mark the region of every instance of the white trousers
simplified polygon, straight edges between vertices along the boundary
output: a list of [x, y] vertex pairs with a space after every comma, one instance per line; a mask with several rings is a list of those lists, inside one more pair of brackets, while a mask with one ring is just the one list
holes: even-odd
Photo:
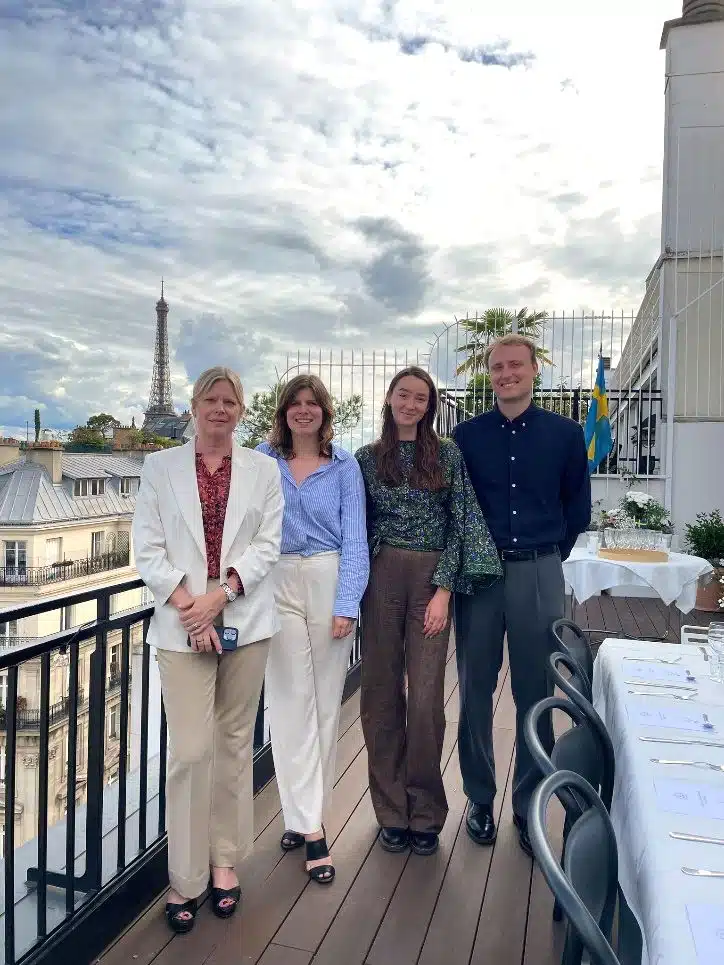
[[336, 752], [341, 701], [354, 634], [335, 640], [332, 635], [333, 610], [338, 580], [339, 554], [332, 552], [313, 556], [283, 555], [276, 567], [276, 598], [282, 630], [271, 639], [266, 676], [273, 756], [286, 829], [307, 834], [320, 830], [328, 808], [334, 783]]

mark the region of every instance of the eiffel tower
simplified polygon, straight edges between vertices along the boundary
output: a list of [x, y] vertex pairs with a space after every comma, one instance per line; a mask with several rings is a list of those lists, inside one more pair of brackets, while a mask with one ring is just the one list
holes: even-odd
[[151, 421], [164, 416], [175, 415], [171, 390], [167, 323], [169, 307], [164, 297], [164, 284], [162, 279], [161, 286], [161, 297], [156, 304], [156, 312], [157, 316], [153, 371], [148, 408], [145, 414], [144, 427]]

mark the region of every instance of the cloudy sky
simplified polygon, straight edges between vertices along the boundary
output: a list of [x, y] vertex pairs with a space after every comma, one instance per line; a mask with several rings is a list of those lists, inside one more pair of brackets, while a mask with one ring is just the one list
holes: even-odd
[[[217, 0], [0, 0], [0, 432], [24, 427], [39, 405], [44, 426], [72, 427], [101, 409], [127, 420], [142, 413], [150, 387], [156, 302], [162, 274], [166, 281], [175, 401], [185, 403], [190, 382], [207, 365], [222, 361], [237, 368], [250, 389], [265, 387], [290, 351], [325, 348], [415, 350], [455, 317], [496, 305], [545, 309], [635, 309], [659, 249], [664, 60], [659, 44], [663, 20], [680, 15], [680, 0], [609, 0], [604, 4], [559, 0]], [[601, 8], [601, 17], [578, 13], [581, 6]]]

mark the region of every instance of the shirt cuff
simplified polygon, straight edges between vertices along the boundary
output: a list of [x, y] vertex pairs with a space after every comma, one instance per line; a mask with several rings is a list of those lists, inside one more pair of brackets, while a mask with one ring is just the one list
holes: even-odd
[[240, 577], [237, 571], [233, 568], [229, 568], [226, 573], [227, 581], [230, 576], [234, 576], [238, 582], [239, 587], [238, 595], [244, 595], [244, 587]]
[[357, 620], [359, 612], [359, 606], [353, 603], [342, 601], [337, 601], [333, 609], [333, 616], [337, 616]]

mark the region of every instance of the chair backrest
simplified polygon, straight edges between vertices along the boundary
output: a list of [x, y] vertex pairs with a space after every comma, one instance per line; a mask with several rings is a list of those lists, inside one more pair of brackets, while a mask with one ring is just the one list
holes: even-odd
[[[602, 720], [593, 707], [579, 695], [579, 702], [574, 703], [564, 698], [554, 696], [540, 701], [529, 710], [524, 721], [524, 737], [529, 750], [537, 765], [544, 775], [563, 770], [571, 771], [582, 777], [598, 791], [607, 810], [610, 810], [615, 772], [614, 751], [610, 737]], [[575, 725], [562, 733], [555, 742], [550, 756], [546, 751], [540, 736], [539, 726], [541, 719], [549, 718], [551, 727], [553, 710], [563, 711]], [[560, 797], [570, 821], [582, 812], [580, 802], [563, 790]]]
[[[569, 965], [580, 965], [584, 950], [589, 953], [591, 965], [621, 965], [610, 944], [618, 887], [618, 859], [615, 836], [607, 810], [595, 790], [584, 778], [570, 771], [557, 771], [544, 779], [533, 792], [528, 817], [528, 828], [533, 851], [542, 873], [567, 918], [576, 941], [569, 944]], [[563, 790], [585, 802], [587, 807], [574, 823], [569, 832], [563, 866], [559, 863], [547, 835], [547, 811], [550, 800], [554, 795], [560, 797]]]
[[592, 681], [594, 659], [592, 649], [584, 631], [573, 621], [562, 617], [552, 623], [551, 632], [555, 639], [557, 649], [572, 656], [583, 669], [589, 681]]
[[[592, 686], [590, 680], [583, 669], [574, 657], [566, 653], [560, 652], [554, 652], [549, 658], [548, 674], [554, 687], [558, 687], [572, 702], [577, 703], [577, 696], [582, 695], [589, 704], [592, 700]], [[564, 675], [561, 671], [561, 666], [566, 669], [568, 676]]]

